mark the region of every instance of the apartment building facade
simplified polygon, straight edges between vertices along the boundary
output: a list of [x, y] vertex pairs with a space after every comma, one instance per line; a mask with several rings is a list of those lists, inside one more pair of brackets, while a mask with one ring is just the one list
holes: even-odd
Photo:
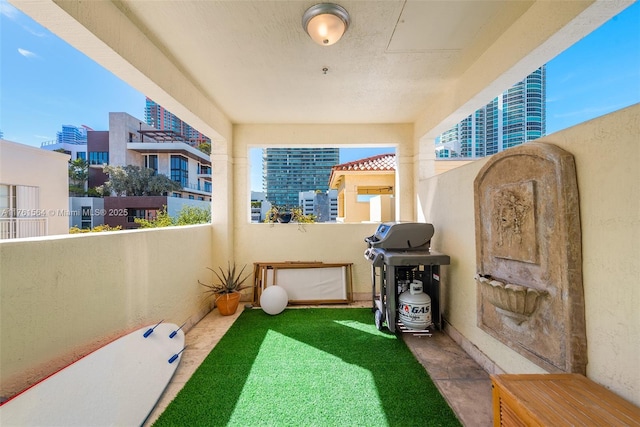
[[272, 206], [272, 205], [266, 198], [266, 194], [262, 192], [251, 191], [251, 222], [256, 223], [263, 222]]
[[[152, 169], [158, 174], [166, 175], [181, 185], [181, 189], [166, 196], [146, 197], [142, 199], [127, 197], [126, 203], [106, 197], [102, 203], [88, 203], [85, 197], [81, 202], [71, 199], [69, 211], [73, 214], [70, 220], [70, 226], [86, 225], [92, 227], [103, 223], [112, 226], [123, 226], [123, 228], [137, 228], [133, 218], [154, 219], [163, 207], [168, 205], [167, 197], [202, 203], [202, 207], [210, 205], [212, 188], [211, 179], [211, 163], [209, 155], [192, 146], [184, 136], [172, 130], [159, 130], [126, 113], [112, 111], [109, 115], [109, 131], [87, 130], [86, 144], [59, 143], [42, 145], [42, 148], [52, 151], [61, 148], [70, 154], [72, 159], [85, 158], [89, 164], [88, 189], [102, 186], [109, 178], [103, 171], [104, 165], [123, 166], [131, 165]], [[91, 212], [91, 218], [83, 217], [82, 212]], [[99, 217], [99, 213], [104, 213], [104, 218]]]
[[87, 140], [87, 132], [93, 130], [89, 127], [84, 125], [80, 126], [66, 125], [62, 125], [62, 130], [57, 133], [56, 142], [60, 144], [66, 143], [67, 144], [86, 144]]
[[546, 67], [542, 66], [484, 106], [442, 134], [439, 141], [436, 145], [436, 157], [441, 158], [478, 158], [491, 155], [509, 148], [541, 137], [546, 134]]
[[315, 191], [299, 192], [299, 205], [304, 215], [315, 215], [315, 222], [336, 222], [338, 214], [338, 190], [332, 189], [325, 192]]
[[49, 152], [22, 144], [0, 139], [0, 197], [0, 239], [9, 239], [62, 234], [68, 233], [69, 210], [67, 201], [68, 194], [67, 169], [68, 156], [57, 152]]
[[46, 141], [41, 143], [41, 148], [51, 151], [58, 151], [70, 155], [72, 161], [80, 158], [86, 160], [87, 158], [87, 137], [88, 131], [94, 130], [84, 125], [81, 126], [63, 125], [61, 131], [57, 132], [57, 136], [55, 140]]
[[145, 105], [145, 118], [147, 124], [159, 130], [170, 130], [184, 136], [186, 140], [190, 145], [197, 146], [202, 143], [211, 143], [209, 138], [191, 126], [163, 107], [147, 97]]
[[138, 228], [134, 218], [154, 219], [162, 208], [168, 204], [167, 197], [203, 202], [203, 206], [208, 206], [211, 200], [211, 164], [209, 155], [190, 145], [183, 136], [171, 130], [159, 130], [126, 113], [113, 112], [109, 114], [109, 131], [93, 131], [88, 133], [89, 188], [103, 185], [109, 178], [103, 171], [103, 165], [123, 166], [130, 165], [153, 169], [155, 173], [165, 175], [181, 185], [181, 189], [166, 196], [139, 196], [115, 198], [105, 198], [105, 224], [127, 228]]
[[299, 192], [312, 191], [326, 192], [329, 188], [329, 179], [332, 169], [339, 161], [339, 148], [265, 148], [263, 152], [263, 188], [269, 201], [274, 205], [284, 207], [295, 207], [299, 205]]

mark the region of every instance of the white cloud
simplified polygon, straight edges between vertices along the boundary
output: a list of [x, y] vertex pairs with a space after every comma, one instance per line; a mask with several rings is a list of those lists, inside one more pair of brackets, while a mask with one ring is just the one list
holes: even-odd
[[5, 1], [3, 0], [1, 1], [0, 2], [0, 14], [12, 20], [16, 19], [18, 14], [18, 10], [14, 7]]
[[38, 58], [40, 57], [36, 54], [28, 50], [20, 48], [18, 48], [18, 52], [23, 56], [27, 58]]
[[5, 0], [0, 0], [0, 15], [4, 16], [9, 19], [19, 24], [24, 30], [37, 37], [45, 37], [47, 34], [41, 30], [37, 29], [34, 29], [27, 25], [23, 24], [24, 19], [20, 18], [24, 16], [19, 10], [10, 4]]
[[22, 25], [23, 29], [33, 35], [37, 37], [46, 37], [47, 35], [45, 32], [37, 30], [25, 25]]

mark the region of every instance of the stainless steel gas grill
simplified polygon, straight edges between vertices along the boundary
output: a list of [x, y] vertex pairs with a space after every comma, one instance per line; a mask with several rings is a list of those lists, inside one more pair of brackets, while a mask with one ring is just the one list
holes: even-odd
[[[380, 224], [374, 235], [364, 238], [368, 246], [364, 253], [365, 258], [372, 264], [372, 293], [374, 318], [377, 328], [381, 330], [385, 326], [392, 332], [400, 331], [417, 332], [412, 328], [408, 328], [400, 322], [398, 314], [399, 295], [408, 290], [409, 283], [417, 282], [422, 284], [423, 291], [431, 298], [431, 320], [438, 329], [442, 329], [440, 310], [440, 265], [448, 265], [451, 257], [430, 250], [430, 241], [434, 233], [433, 225], [425, 223], [390, 222]], [[380, 282], [379, 293], [376, 284], [377, 276]]]

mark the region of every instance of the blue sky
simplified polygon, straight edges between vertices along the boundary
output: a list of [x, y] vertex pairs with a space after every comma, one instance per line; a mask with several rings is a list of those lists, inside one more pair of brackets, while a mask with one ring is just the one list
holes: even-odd
[[96, 130], [108, 130], [108, 112], [123, 111], [144, 120], [145, 96], [132, 88], [12, 6], [4, 0], [0, 0], [0, 129], [8, 140], [39, 147], [42, 142], [54, 139], [63, 124], [86, 125]]
[[618, 15], [559, 55], [547, 64], [547, 135], [555, 132], [624, 107], [640, 102], [640, 3], [637, 1]]
[[[145, 96], [132, 88], [3, 0], [0, 0], [0, 127], [6, 139], [38, 147], [45, 141], [53, 140], [63, 124], [85, 125], [97, 130], [106, 130], [108, 126], [108, 112], [122, 111], [144, 120]], [[547, 64], [547, 135], [557, 131], [621, 108], [640, 102], [640, 3], [636, 2], [623, 12], [558, 56]], [[379, 149], [368, 151], [356, 150], [341, 156], [341, 163], [388, 151]]]

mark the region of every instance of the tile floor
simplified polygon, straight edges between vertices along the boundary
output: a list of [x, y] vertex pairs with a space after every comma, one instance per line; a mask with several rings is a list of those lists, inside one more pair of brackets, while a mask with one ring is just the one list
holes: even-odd
[[[403, 335], [406, 343], [424, 367], [440, 391], [465, 427], [488, 427], [492, 425], [491, 384], [488, 374], [474, 361], [447, 335], [436, 330], [431, 337], [421, 337], [408, 334]], [[242, 312], [242, 305], [233, 316], [221, 316], [215, 309], [186, 333], [187, 348], [184, 352], [179, 367], [156, 407], [143, 426], [151, 426], [179, 391], [219, 340]], [[369, 307], [371, 302], [356, 302], [350, 307]]]

